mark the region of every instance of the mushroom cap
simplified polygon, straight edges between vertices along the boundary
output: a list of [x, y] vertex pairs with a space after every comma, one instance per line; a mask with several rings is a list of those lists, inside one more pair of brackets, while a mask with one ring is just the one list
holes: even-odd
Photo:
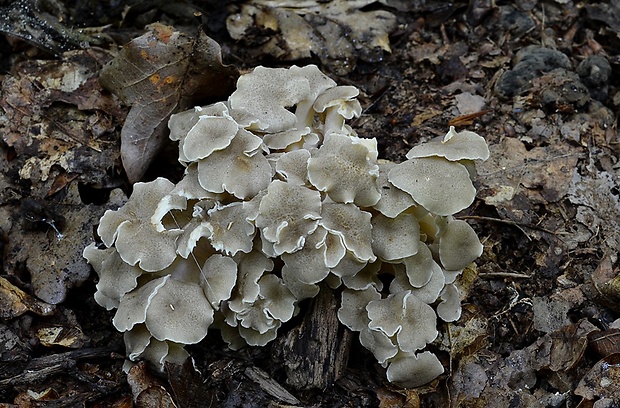
[[253, 240], [256, 230], [254, 224], [248, 220], [255, 217], [255, 209], [247, 202], [235, 202], [225, 205], [216, 204], [216, 206], [208, 211], [208, 220], [205, 224], [210, 232], [209, 238], [212, 246], [217, 250], [232, 256], [239, 252], [249, 253], [252, 249], [253, 245]]
[[322, 113], [327, 109], [333, 107], [337, 107], [338, 113], [346, 119], [351, 119], [354, 117], [358, 117], [361, 113], [361, 106], [356, 98], [359, 94], [359, 89], [353, 86], [335, 86], [324, 91], [317, 97], [313, 105], [314, 110], [318, 113]]
[[128, 358], [132, 361], [136, 361], [145, 350], [153, 338], [144, 324], [139, 324], [134, 326], [131, 330], [127, 331], [123, 334], [124, 341]]
[[270, 164], [262, 153], [262, 141], [259, 137], [244, 129], [239, 129], [229, 146], [224, 149], [215, 151], [205, 158], [198, 161], [198, 177], [200, 185], [209, 192], [220, 193], [226, 191], [241, 199], [251, 198], [267, 187], [272, 177], [272, 170]]
[[483, 246], [480, 242], [473, 228], [466, 222], [462, 220], [453, 220], [447, 224], [443, 233], [439, 239], [439, 255], [440, 261], [444, 268], [449, 271], [455, 271], [463, 269], [481, 255], [483, 251]]
[[151, 299], [146, 311], [146, 326], [156, 340], [163, 341], [167, 340], [185, 344], [195, 344], [202, 340], [206, 335], [209, 327], [213, 321], [214, 310], [204, 293], [202, 287], [196, 284], [168, 278]]
[[356, 290], [346, 289], [342, 292], [341, 299], [341, 306], [339, 309], [337, 314], [340, 322], [352, 330], [358, 332], [367, 327], [370, 322], [366, 308], [367, 305], [372, 301], [381, 299], [381, 295], [375, 287], [371, 286], [362, 290]]
[[276, 172], [285, 178], [286, 181], [293, 184], [304, 185], [308, 182], [308, 160], [310, 157], [310, 152], [305, 149], [298, 150], [287, 152], [281, 155], [276, 162]]
[[451, 126], [449, 132], [442, 138], [436, 138], [428, 142], [413, 147], [406, 155], [407, 159], [436, 156], [445, 158], [450, 161], [469, 160], [488, 160], [490, 153], [487, 144], [484, 138], [473, 132], [467, 131], [456, 132], [454, 126]]
[[406, 258], [415, 255], [418, 251], [418, 244], [420, 240], [420, 227], [416, 218], [410, 214], [403, 213], [394, 218], [389, 218], [381, 214], [377, 214], [373, 216], [371, 221], [372, 227], [372, 249], [379, 259], [386, 261], [391, 261]]
[[230, 298], [237, 279], [237, 264], [232, 258], [218, 254], [212, 254], [205, 262], [201, 269], [202, 274], [201, 285], [204, 291], [205, 296], [210, 302], [213, 309], [218, 310], [221, 302]]
[[321, 282], [329, 274], [330, 270], [326, 265], [325, 256], [325, 249], [324, 243], [328, 232], [322, 228], [318, 228], [313, 233], [307, 236], [303, 248], [292, 253], [282, 253], [281, 258], [284, 263], [282, 270], [282, 274], [294, 274], [296, 279], [305, 284], [315, 284]]
[[437, 357], [431, 352], [426, 351], [418, 354], [414, 352], [400, 352], [391, 360], [387, 370], [387, 377], [389, 381], [399, 386], [407, 388], [413, 388], [421, 386], [428, 383], [444, 372], [443, 366]]
[[184, 156], [188, 161], [193, 162], [207, 157], [215, 151], [227, 148], [237, 133], [239, 126], [230, 116], [208, 116], [204, 115], [199, 118], [197, 123], [191, 128], [185, 137], [182, 146]]
[[372, 240], [371, 223], [371, 214], [361, 210], [353, 204], [345, 204], [330, 202], [324, 202], [321, 214], [320, 225], [329, 232], [340, 237], [346, 248], [358, 261], [365, 262], [369, 261], [373, 262], [376, 258], [372, 250], [371, 244]]
[[437, 314], [444, 322], [452, 322], [456, 321], [460, 318], [462, 309], [461, 308], [461, 294], [457, 286], [453, 284], [446, 284], [443, 289], [440, 295], [441, 301], [437, 306]]
[[319, 192], [306, 187], [277, 180], [273, 180], [267, 189], [267, 193], [262, 199], [259, 206], [258, 216], [255, 222], [257, 227], [261, 229], [263, 238], [274, 244], [273, 248], [277, 256], [286, 252], [291, 253], [303, 248], [306, 237], [317, 229], [321, 212], [321, 198]]
[[411, 195], [395, 187], [388, 179], [388, 174], [391, 169], [397, 166], [396, 163], [379, 160], [378, 164], [379, 170], [379, 175], [377, 178], [376, 183], [381, 196], [379, 200], [373, 207], [384, 215], [393, 218], [416, 204]]
[[143, 272], [139, 267], [129, 265], [122, 260], [115, 248], [98, 249], [94, 243], [86, 247], [83, 252], [83, 255], [93, 267], [99, 277], [99, 281], [96, 286], [99, 295], [95, 297], [97, 302], [108, 310], [118, 307], [121, 298], [128, 292], [136, 288], [138, 284], [137, 279]]
[[318, 190], [326, 192], [333, 201], [344, 203], [354, 203], [359, 206], [366, 207], [376, 204], [381, 196], [376, 185], [376, 179], [379, 173], [377, 164], [370, 159], [374, 155], [363, 143], [354, 143], [348, 136], [333, 133], [326, 135], [323, 145], [319, 149], [311, 151], [311, 157], [308, 161], [308, 179]]
[[381, 270], [383, 264], [380, 260], [376, 262], [367, 264], [367, 265], [353, 276], [345, 275], [342, 277], [342, 281], [345, 287], [354, 290], [362, 290], [373, 287], [379, 290], [383, 290], [383, 283], [379, 277], [379, 273]]
[[434, 310], [415, 296], [409, 291], [389, 295], [387, 298], [369, 302], [366, 308], [370, 322], [368, 327], [372, 330], [379, 330], [389, 337], [396, 335], [397, 343], [400, 350], [412, 352], [423, 348], [437, 337], [438, 333], [436, 329], [436, 315]]
[[135, 325], [146, 321], [147, 310], [153, 298], [164, 285], [171, 276], [167, 275], [148, 282], [137, 289], [126, 294], [121, 299], [117, 310], [113, 320], [113, 324], [117, 330], [124, 332], [132, 329]]
[[[325, 89], [337, 85], [326, 76], [314, 64], [303, 67], [294, 66], [288, 69], [257, 67], [250, 73], [239, 77], [237, 84], [237, 89], [229, 98], [229, 105], [233, 111], [246, 112], [255, 117], [255, 122], [249, 126], [268, 133], [281, 132], [295, 127], [298, 121], [296, 114], [286, 109], [307, 100], [310, 107], [317, 95]], [[303, 116], [302, 123], [307, 113], [300, 112], [298, 116]]]
[[396, 355], [399, 351], [398, 347], [391, 338], [386, 335], [382, 330], [373, 330], [365, 326], [360, 332], [359, 340], [364, 347], [371, 351], [379, 363], [383, 365], [388, 360]]
[[388, 180], [396, 187], [410, 194], [415, 201], [429, 211], [439, 215], [452, 215], [468, 207], [474, 200], [476, 191], [472, 183], [467, 170], [461, 163], [451, 162], [439, 157], [422, 157], [408, 160], [394, 167], [388, 174]]
[[170, 265], [176, 257], [176, 241], [182, 230], [173, 230], [159, 231], [151, 219], [158, 207], [159, 203], [173, 188], [174, 184], [163, 178], [159, 178], [151, 182], [135, 184], [133, 194], [123, 207], [115, 211], [107, 210], [101, 220], [97, 230], [103, 242], [110, 248], [114, 243], [121, 258], [130, 265], [138, 264], [140, 268], [148, 272], [159, 271]]

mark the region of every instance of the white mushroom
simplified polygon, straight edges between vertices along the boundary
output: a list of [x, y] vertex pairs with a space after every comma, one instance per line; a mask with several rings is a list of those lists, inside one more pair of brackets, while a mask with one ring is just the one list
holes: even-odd
[[272, 176], [272, 170], [270, 164], [262, 153], [262, 140], [257, 136], [243, 129], [239, 129], [229, 146], [224, 149], [215, 151], [205, 158], [198, 161], [198, 176], [200, 184], [205, 190], [215, 193], [221, 193], [226, 191], [241, 199], [251, 198], [257, 194], [269, 184]]
[[447, 224], [447, 227], [439, 239], [439, 257], [443, 267], [447, 270], [455, 271], [463, 269], [481, 255], [483, 251], [483, 246], [480, 242], [475, 232], [468, 223], [462, 220], [453, 220]]
[[436, 329], [436, 315], [434, 310], [427, 304], [420, 300], [409, 291], [390, 295], [385, 299], [371, 301], [366, 308], [370, 322], [368, 327], [372, 330], [379, 330], [389, 337], [396, 336], [398, 346], [400, 350], [412, 352], [423, 348], [437, 337], [438, 333]]
[[426, 351], [421, 353], [407, 352], [399, 352], [395, 357], [391, 359], [387, 371], [387, 377], [390, 382], [405, 388], [413, 388], [421, 386], [428, 383], [444, 372], [443, 366], [436, 356], [430, 352]]
[[345, 120], [360, 116], [362, 109], [357, 97], [359, 94], [359, 90], [352, 86], [337, 86], [326, 90], [319, 95], [314, 103], [313, 107], [316, 112], [324, 114], [323, 122], [324, 126], [323, 131], [325, 135], [335, 132], [343, 131]]
[[114, 244], [121, 258], [130, 265], [138, 264], [141, 269], [150, 272], [159, 271], [170, 265], [176, 257], [176, 239], [183, 232], [179, 230], [158, 231], [156, 225], [151, 222], [151, 217], [155, 212], [161, 199], [173, 189], [174, 184], [163, 178], [158, 178], [150, 183], [135, 183], [133, 194], [123, 207], [115, 211], [108, 210], [101, 219], [97, 232], [108, 248]]
[[161, 341], [167, 340], [185, 344], [195, 344], [202, 340], [206, 335], [209, 327], [213, 321], [213, 308], [199, 285], [168, 278], [152, 297], [146, 311], [146, 326], [154, 338]]
[[388, 162], [380, 159], [378, 163], [379, 171], [379, 175], [376, 181], [381, 197], [380, 199], [373, 207], [384, 215], [393, 218], [412, 206], [416, 204], [411, 195], [395, 187], [388, 179], [388, 174], [391, 169], [397, 166], [397, 163]]
[[437, 138], [423, 144], [415, 146], [406, 154], [407, 159], [436, 156], [442, 157], [450, 161], [471, 160], [488, 160], [490, 153], [487, 144], [484, 138], [473, 132], [467, 131], [456, 132], [454, 126], [451, 126], [449, 132], [442, 138]]
[[452, 215], [468, 207], [474, 200], [476, 191], [472, 183], [467, 170], [461, 163], [451, 162], [439, 157], [425, 157], [408, 160], [394, 167], [388, 174], [388, 180], [396, 187], [410, 194], [414, 200], [430, 212], [440, 215]]
[[311, 151], [311, 157], [308, 161], [308, 177], [310, 181], [318, 190], [326, 192], [333, 201], [344, 203], [354, 203], [362, 208], [375, 205], [381, 196], [376, 185], [376, 179], [379, 174], [377, 164], [370, 159], [374, 154], [364, 145], [360, 143], [354, 143], [349, 137], [338, 134], [327, 134], [322, 146], [317, 150]]
[[410, 214], [403, 213], [393, 218], [389, 218], [381, 214], [374, 215], [371, 220], [372, 228], [372, 249], [379, 259], [386, 261], [392, 261], [409, 257], [415, 255], [418, 251], [418, 244], [420, 240], [420, 227], [416, 218]]
[[372, 251], [371, 242], [372, 242], [371, 223], [371, 214], [361, 210], [356, 206], [352, 204], [343, 204], [331, 202], [324, 202], [322, 210], [320, 224], [323, 227], [329, 232], [340, 237], [345, 246], [359, 262], [375, 261], [376, 257]]
[[96, 286], [97, 290], [95, 297], [97, 302], [108, 310], [118, 307], [120, 300], [124, 295], [137, 287], [137, 279], [143, 272], [139, 267], [129, 265], [122, 260], [115, 248], [98, 249], [94, 243], [84, 248], [83, 255], [93, 267], [99, 277], [99, 281]]
[[303, 186], [274, 180], [267, 189], [267, 193], [260, 202], [258, 216], [256, 220], [256, 226], [262, 230], [262, 236], [273, 244], [275, 254], [279, 255], [286, 252], [291, 253], [303, 248], [306, 237], [314, 231], [318, 226], [321, 210], [321, 200], [320, 193]]

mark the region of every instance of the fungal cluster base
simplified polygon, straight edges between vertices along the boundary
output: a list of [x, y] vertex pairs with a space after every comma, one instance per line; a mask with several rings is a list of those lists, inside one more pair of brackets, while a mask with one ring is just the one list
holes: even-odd
[[359, 340], [386, 369], [388, 380], [403, 387], [416, 387], [432, 380], [445, 371], [437, 356], [425, 348], [438, 337], [437, 321], [454, 322], [461, 316], [461, 294], [455, 282], [462, 270], [482, 253], [482, 245], [468, 223], [452, 216], [472, 204], [476, 192], [472, 182], [475, 161], [488, 159], [489, 151], [483, 138], [474, 132], [449, 130], [446, 136], [414, 147], [400, 164], [379, 159], [376, 140], [358, 137], [346, 121], [362, 114], [356, 87], [338, 85], [313, 65], [285, 69], [259, 67], [238, 79], [237, 89], [228, 100], [173, 115], [169, 122], [171, 139], [179, 142], [179, 160], [185, 167], [184, 177], [177, 185], [161, 177], [149, 183], [137, 183], [127, 203], [116, 211], [108, 210], [101, 219], [97, 231], [102, 243], [89, 245], [83, 253], [99, 276], [95, 298], [101, 306], [117, 310], [112, 324], [123, 333], [129, 360], [146, 359], [162, 370], [165, 361], [180, 362], [189, 357], [183, 346], [203, 341], [210, 328], [218, 329], [232, 350], [248, 345], [263, 346], [276, 338], [279, 327], [299, 312], [298, 302], [318, 295], [320, 285], [341, 292], [340, 322], [359, 334]]

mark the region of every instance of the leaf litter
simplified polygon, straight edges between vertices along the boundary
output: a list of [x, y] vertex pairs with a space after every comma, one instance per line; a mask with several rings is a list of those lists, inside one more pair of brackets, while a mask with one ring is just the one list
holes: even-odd
[[[615, 121], [619, 92], [609, 75], [617, 69], [616, 25], [609, 17], [617, 8], [615, 3], [587, 5], [581, 14], [574, 1], [491, 5], [474, 1], [466, 11], [456, 4], [437, 5], [432, 2], [299, 2], [255, 1], [230, 6], [226, 11], [237, 42], [221, 41], [223, 57], [245, 68], [268, 62], [289, 65], [299, 59], [315, 59], [362, 90], [364, 114], [354, 125], [360, 135], [378, 136], [380, 147], [392, 159], [402, 159], [410, 144], [439, 135], [448, 122], [466, 114], [474, 115], [463, 123], [485, 136], [492, 146], [492, 159], [479, 169], [477, 207], [463, 215], [485, 239], [485, 250], [476, 270], [463, 274], [464, 317], [442, 331], [435, 345], [451, 375], [420, 390], [400, 390], [383, 383], [381, 369], [367, 364], [370, 360], [359, 349], [334, 386], [315, 394], [285, 386], [294, 397], [307, 404], [349, 403], [357, 406], [617, 406], [617, 349], [614, 343], [620, 306], [618, 261], [618, 146]], [[87, 302], [93, 283], [87, 269], [47, 267], [30, 259], [34, 247], [40, 247], [35, 257], [55, 262], [69, 262], [70, 252], [92, 238], [92, 226], [106, 208], [121, 205], [123, 195], [109, 190], [120, 185], [119, 130], [126, 111], [94, 78], [111, 53], [93, 48], [63, 54], [60, 60], [25, 60], [4, 77], [0, 118], [5, 144], [1, 159], [2, 294], [11, 300], [1, 304], [0, 342], [11, 346], [0, 354], [0, 397], [24, 406], [39, 398], [67, 402], [66, 386], [41, 377], [40, 387], [26, 385], [21, 376], [34, 349], [40, 353], [45, 343], [53, 347], [44, 358], [62, 358], [68, 367], [80, 357], [55, 351], [74, 347], [86, 353], [89, 345], [100, 346], [119, 341], [105, 314]], [[108, 88], [128, 105], [157, 113], [144, 125], [129, 122], [151, 147], [126, 158], [125, 170], [134, 182], [150, 163], [160, 163], [153, 152], [166, 148], [153, 133], [176, 101], [219, 97], [200, 90], [190, 97], [182, 87], [165, 87], [166, 74], [182, 81], [195, 73], [190, 69], [166, 73], [162, 55], [169, 54], [156, 46], [154, 59], [140, 53], [125, 59], [120, 55], [111, 66], [128, 73], [128, 67], [144, 62], [148, 73]], [[249, 395], [266, 403], [271, 395], [245, 375], [248, 363], [219, 352], [217, 339], [196, 345], [192, 352], [202, 373], [180, 385], [171, 374], [167, 382], [151, 383], [133, 395], [144, 399], [152, 391], [158, 398], [181, 401], [182, 398], [159, 387], [180, 391], [201, 384], [206, 400], [217, 396], [225, 406], [239, 405]], [[81, 366], [79, 374], [114, 373], [97, 394], [82, 377], [80, 398], [110, 398], [120, 404], [131, 400], [119, 361]], [[285, 384], [283, 361], [270, 361], [270, 350], [250, 350], [245, 356], [273, 382]], [[522, 61], [538, 61], [541, 46], [555, 52], [554, 69], [534, 70]], [[155, 35], [152, 28], [140, 41], [155, 45], [177, 31], [167, 27]], [[104, 187], [103, 197], [85, 205], [84, 185]], [[195, 53], [199, 37], [181, 36], [186, 59]], [[217, 69], [222, 69], [233, 83], [236, 73], [225, 70], [219, 47], [211, 49]], [[602, 32], [574, 29], [584, 21], [604, 24]], [[345, 39], [364, 38], [372, 41], [339, 43], [327, 40], [346, 31]], [[149, 94], [165, 95], [161, 107], [155, 97], [138, 100], [144, 83]], [[292, 36], [284, 16], [297, 23], [301, 36]], [[87, 312], [105, 315], [92, 325]], [[40, 204], [29, 207], [19, 203], [28, 198]], [[125, 391], [115, 397], [109, 391], [120, 387]], [[135, 95], [122, 95], [130, 83]], [[135, 157], [137, 170], [128, 170]]]

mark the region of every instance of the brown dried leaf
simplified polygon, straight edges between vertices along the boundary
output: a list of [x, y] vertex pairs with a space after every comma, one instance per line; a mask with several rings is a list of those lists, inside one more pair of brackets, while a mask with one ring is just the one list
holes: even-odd
[[615, 328], [609, 330], [594, 332], [588, 336], [590, 346], [594, 349], [596, 353], [603, 357], [606, 357], [612, 354], [616, 354], [620, 353], [620, 329]]
[[18, 222], [13, 223], [10, 230], [6, 232], [10, 239], [4, 250], [12, 255], [4, 257], [4, 270], [14, 272], [25, 266], [30, 275], [34, 294], [40, 299], [51, 304], [57, 304], [64, 301], [70, 288], [81, 285], [90, 275], [91, 269], [82, 255], [84, 247], [92, 242], [92, 226], [96, 224], [107, 208], [119, 205], [119, 197], [114, 198], [105, 206], [85, 205], [81, 201], [76, 183], [70, 183], [66, 197], [57, 197], [57, 201], [51, 201], [49, 206], [46, 201], [30, 199], [14, 217]]
[[233, 89], [238, 75], [236, 68], [222, 65], [220, 45], [203, 33], [195, 39], [168, 26], [154, 24], [149, 26], [150, 31], [127, 44], [116, 58], [103, 68], [100, 75], [100, 80], [104, 87], [117, 95], [126, 103], [132, 106], [121, 132], [121, 160], [131, 183], [139, 181], [146, 171], [150, 163], [165, 143], [167, 138], [167, 122], [171, 114], [207, 100], [215, 101], [226, 98]]
[[55, 306], [40, 301], [27, 294], [10, 283], [9, 281], [2, 277], [0, 277], [0, 318], [9, 320], [19, 316], [27, 312], [32, 312], [39, 315], [49, 315], [53, 313], [55, 309]]
[[171, 396], [156, 377], [149, 373], [145, 362], [143, 361], [135, 365], [130, 369], [127, 377], [127, 381], [131, 388], [136, 407], [141, 408], [169, 408], [176, 407]]
[[186, 408], [198, 408], [215, 406], [217, 403], [217, 398], [215, 390], [209, 387], [205, 383], [201, 373], [194, 368], [193, 359], [187, 359], [183, 365], [166, 362], [165, 369], [168, 376], [168, 381], [175, 401], [178, 406]]

